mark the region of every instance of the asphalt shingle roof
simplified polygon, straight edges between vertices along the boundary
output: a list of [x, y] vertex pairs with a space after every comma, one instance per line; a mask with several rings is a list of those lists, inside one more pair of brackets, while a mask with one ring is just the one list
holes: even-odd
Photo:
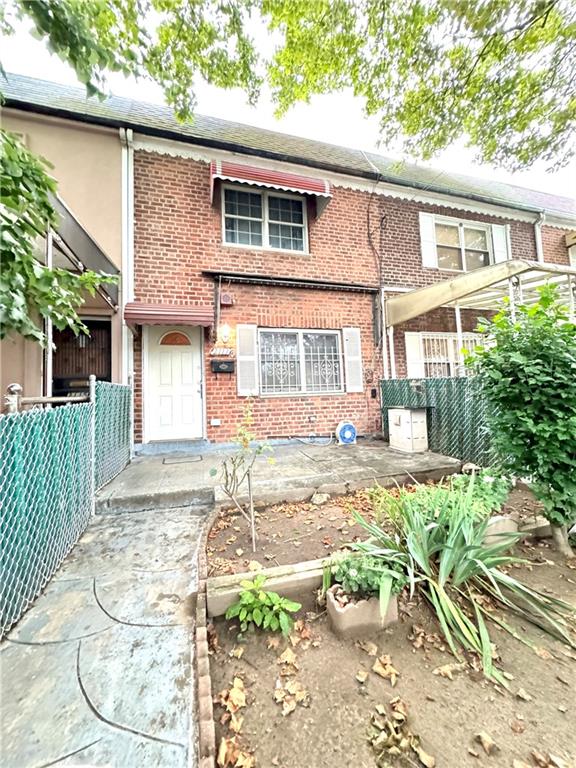
[[169, 107], [113, 96], [100, 100], [96, 97], [88, 98], [84, 89], [71, 87], [6, 72], [5, 78], [0, 76], [0, 92], [4, 97], [6, 106], [121, 127], [129, 127], [141, 133], [167, 137], [208, 146], [219, 147], [358, 176], [376, 178], [376, 171], [385, 181], [478, 200], [551, 213], [576, 218], [576, 200], [490, 180], [484, 180], [409, 163], [400, 164], [396, 161], [381, 155], [284, 134], [231, 121], [196, 114], [190, 123], [179, 123]]

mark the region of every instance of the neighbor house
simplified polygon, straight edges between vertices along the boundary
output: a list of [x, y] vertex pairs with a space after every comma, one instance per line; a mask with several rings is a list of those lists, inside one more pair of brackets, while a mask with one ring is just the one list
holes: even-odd
[[[398, 166], [382, 156], [272, 132], [228, 121], [197, 116], [192, 124], [180, 125], [167, 108], [114, 97], [103, 102], [86, 98], [81, 90], [9, 76], [13, 81], [6, 99], [12, 114], [24, 111], [90, 130], [110, 131], [124, 140], [123, 200], [117, 202], [126, 218], [122, 265], [123, 368], [125, 380], [132, 376], [135, 395], [134, 427], [136, 443], [195, 440], [230, 441], [249, 399], [252, 406], [258, 436], [276, 438], [331, 434], [341, 420], [354, 422], [360, 435], [380, 432], [379, 381], [384, 377], [454, 376], [463, 372], [461, 348], [475, 344], [477, 319], [493, 310], [503, 296], [525, 300], [531, 288], [549, 279], [558, 283], [573, 311], [576, 276], [573, 232], [576, 227], [576, 203], [570, 199], [411, 165]], [[105, 228], [108, 208], [95, 196], [92, 214]]]

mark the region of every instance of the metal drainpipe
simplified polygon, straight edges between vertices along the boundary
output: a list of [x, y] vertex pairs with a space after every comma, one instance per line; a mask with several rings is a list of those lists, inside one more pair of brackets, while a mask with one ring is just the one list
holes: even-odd
[[383, 364], [383, 373], [386, 380], [390, 379], [390, 371], [388, 355], [387, 333], [386, 322], [385, 292], [381, 286], [380, 293], [381, 321], [382, 356]]
[[535, 240], [537, 259], [540, 262], [544, 262], [544, 257], [541, 226], [545, 219], [545, 214], [542, 210], [538, 215], [537, 219], [534, 223], [534, 228]]
[[[122, 297], [120, 310], [123, 315], [125, 304], [134, 300], [134, 164], [133, 131], [129, 129], [119, 128], [119, 135], [122, 151]], [[134, 451], [134, 371], [133, 348], [133, 335], [122, 317], [122, 382], [131, 386], [132, 391], [130, 421], [132, 425], [130, 441], [131, 455]]]

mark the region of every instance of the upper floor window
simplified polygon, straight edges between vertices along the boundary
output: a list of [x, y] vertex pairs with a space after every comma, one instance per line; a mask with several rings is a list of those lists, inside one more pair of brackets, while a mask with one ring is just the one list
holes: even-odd
[[224, 186], [223, 194], [224, 243], [253, 247], [260, 247], [305, 253], [307, 249], [307, 232], [306, 211], [304, 198], [293, 195], [283, 194], [267, 191], [254, 191], [239, 187]]
[[457, 219], [420, 212], [420, 234], [423, 266], [450, 271], [466, 272], [486, 267], [494, 263], [505, 261], [510, 258], [509, 234], [507, 226]]
[[483, 227], [461, 223], [452, 224], [441, 221], [436, 221], [435, 226], [438, 268], [446, 270], [470, 271], [487, 266], [491, 263], [491, 250], [489, 240], [489, 226]]

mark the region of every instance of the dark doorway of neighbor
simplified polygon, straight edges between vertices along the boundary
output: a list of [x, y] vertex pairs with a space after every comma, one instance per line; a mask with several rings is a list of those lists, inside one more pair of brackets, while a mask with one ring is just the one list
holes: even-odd
[[109, 318], [95, 319], [82, 318], [84, 323], [89, 328], [89, 336], [81, 334], [77, 336], [69, 329], [62, 331], [54, 329], [53, 336], [55, 347], [53, 354], [53, 384], [52, 391], [54, 396], [64, 396], [75, 393], [86, 393], [88, 389], [88, 375], [94, 374], [98, 380], [111, 381], [111, 322]]

